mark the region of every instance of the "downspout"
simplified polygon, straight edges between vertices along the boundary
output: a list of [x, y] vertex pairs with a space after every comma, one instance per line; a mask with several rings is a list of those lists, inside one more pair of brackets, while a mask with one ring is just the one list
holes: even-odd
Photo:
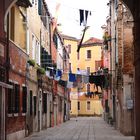
[[51, 30], [52, 32], [51, 27], [51, 19], [48, 20], [50, 20], [49, 23], [49, 35], [50, 45], [49, 43], [50, 49], [50, 54], [52, 54], [52, 49], [51, 48], [52, 44], [51, 40], [52, 42], [52, 34]]
[[[6, 82], [8, 85], [9, 81], [9, 73], [10, 65], [9, 50], [9, 12], [7, 15], [7, 30], [6, 45]], [[8, 114], [7, 109], [5, 106], [5, 140], [6, 140], [7, 126], [7, 112]], [[5, 102], [7, 102], [8, 90], [9, 89], [6, 89], [5, 100]], [[5, 6], [5, 1], [4, 4]]]

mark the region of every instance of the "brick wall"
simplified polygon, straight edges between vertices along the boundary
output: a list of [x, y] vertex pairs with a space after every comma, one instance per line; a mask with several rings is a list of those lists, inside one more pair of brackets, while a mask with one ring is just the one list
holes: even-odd
[[7, 133], [7, 134], [21, 130], [25, 129], [25, 115], [22, 114], [22, 86], [23, 84], [26, 85], [26, 80], [25, 76], [26, 72], [26, 66], [27, 58], [28, 58], [25, 52], [23, 51], [14, 44], [15, 43], [10, 42], [9, 47], [10, 45], [9, 49], [10, 48], [9, 52], [10, 58], [10, 64], [9, 79], [13, 81], [13, 82], [17, 82], [20, 86], [20, 92], [19, 99], [20, 97], [19, 106], [19, 113], [13, 114], [15, 113], [13, 113], [9, 115], [8, 113], [7, 120], [7, 126], [6, 124], [7, 131], [6, 129]]

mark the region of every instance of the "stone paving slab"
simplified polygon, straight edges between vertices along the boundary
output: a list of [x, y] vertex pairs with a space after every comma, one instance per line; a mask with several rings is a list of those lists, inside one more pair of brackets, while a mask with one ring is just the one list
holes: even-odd
[[77, 118], [71, 118], [71, 120], [64, 123], [60, 125], [50, 128], [47, 129], [37, 133], [35, 133], [32, 135], [28, 137], [23, 139], [24, 140], [134, 140], [134, 137], [124, 136], [119, 132], [105, 122], [104, 122], [102, 118], [96, 117], [79, 117]]

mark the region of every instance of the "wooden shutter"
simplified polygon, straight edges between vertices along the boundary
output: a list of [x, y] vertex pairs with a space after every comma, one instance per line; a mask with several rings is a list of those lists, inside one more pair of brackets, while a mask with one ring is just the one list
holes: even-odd
[[43, 93], [43, 113], [47, 113], [47, 94], [45, 93]]
[[80, 102], [78, 100], [78, 110], [80, 110]]
[[27, 87], [22, 87], [22, 112], [25, 113], [26, 113], [27, 109]]
[[32, 115], [32, 90], [30, 90], [30, 115]]
[[34, 117], [36, 114], [36, 96], [33, 97], [34, 101]]
[[19, 109], [20, 97], [20, 85], [16, 84], [15, 85], [15, 104], [14, 109], [15, 107], [14, 113], [19, 113]]
[[[14, 89], [8, 89], [8, 103], [7, 101], [8, 105], [8, 113], [13, 113], [13, 93]], [[11, 85], [13, 85], [13, 83], [11, 82], [8, 83]]]

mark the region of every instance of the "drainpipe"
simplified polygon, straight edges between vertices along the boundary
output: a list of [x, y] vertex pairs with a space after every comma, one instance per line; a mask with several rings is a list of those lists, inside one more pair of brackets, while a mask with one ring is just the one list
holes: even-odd
[[[6, 82], [8, 85], [9, 81], [9, 73], [10, 65], [9, 50], [9, 14], [8, 12], [7, 19], [7, 31], [6, 46], [6, 60], [5, 58], [6, 64]], [[7, 126], [7, 112], [8, 114], [6, 106], [5, 107], [5, 140], [6, 140]], [[7, 102], [8, 90], [7, 88], [6, 90], [6, 94], [4, 95], [5, 97], [5, 104]], [[5, 1], [4, 4], [5, 6]]]

